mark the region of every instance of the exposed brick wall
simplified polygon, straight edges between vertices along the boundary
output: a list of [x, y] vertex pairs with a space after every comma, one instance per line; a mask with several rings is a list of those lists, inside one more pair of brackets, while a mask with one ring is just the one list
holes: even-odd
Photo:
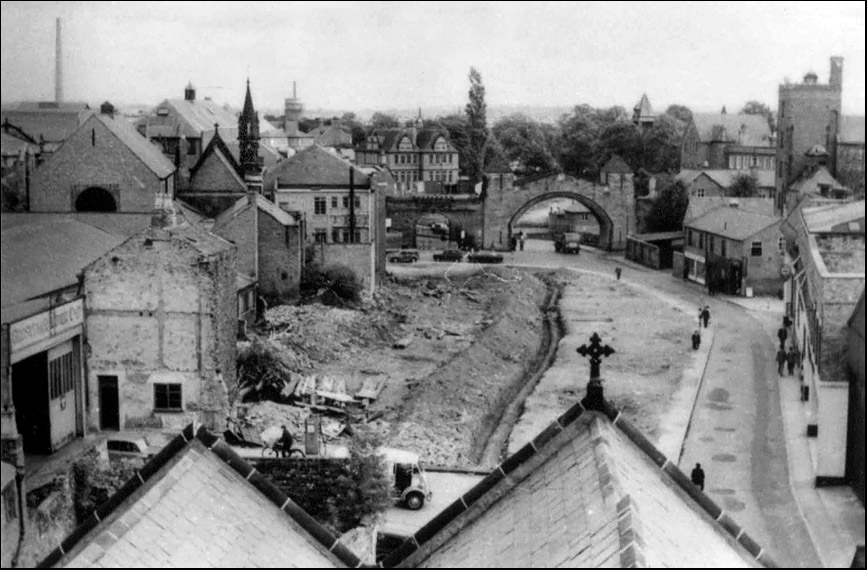
[[[236, 254], [234, 248], [228, 248], [206, 258], [184, 239], [154, 240], [151, 247], [144, 246], [145, 232], [134, 236], [85, 269], [86, 319], [91, 353], [88, 360], [90, 398], [92, 403], [90, 425], [99, 427], [99, 375], [118, 375], [121, 425], [130, 427], [151, 426], [179, 429], [192, 420], [200, 410], [215, 410], [224, 406], [223, 389], [215, 379], [218, 368], [230, 393], [236, 389], [235, 366], [235, 342], [237, 327], [237, 299], [235, 291]], [[154, 413], [153, 382], [183, 383], [184, 413]]]
[[364, 289], [369, 291], [371, 286], [371, 278], [375, 276], [371, 275], [371, 244], [314, 244], [314, 259], [323, 266], [336, 265], [343, 265], [349, 267], [361, 281]]
[[262, 295], [287, 299], [296, 298], [299, 293], [302, 251], [300, 231], [300, 225], [285, 226], [266, 213], [260, 211], [258, 215], [258, 248], [259, 270], [259, 290]]
[[91, 118], [68, 139], [32, 176], [30, 202], [32, 212], [65, 212], [74, 211], [73, 187], [79, 185], [84, 188], [94, 186], [110, 190], [115, 184], [118, 191], [116, 198], [119, 212], [132, 212], [149, 213], [153, 210], [155, 195], [164, 191], [164, 183], [125, 145], [96, 118]]
[[243, 210], [226, 223], [214, 229], [214, 233], [234, 243], [237, 247], [238, 263], [237, 272], [253, 278], [257, 276], [256, 256], [257, 252], [257, 241], [256, 232], [258, 209], [247, 205]]

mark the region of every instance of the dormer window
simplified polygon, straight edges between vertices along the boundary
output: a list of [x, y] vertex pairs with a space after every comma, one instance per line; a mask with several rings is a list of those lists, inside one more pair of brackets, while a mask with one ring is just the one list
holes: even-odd
[[159, 107], [157, 110], [157, 115], [160, 116], [166, 116], [170, 113], [167, 107]]

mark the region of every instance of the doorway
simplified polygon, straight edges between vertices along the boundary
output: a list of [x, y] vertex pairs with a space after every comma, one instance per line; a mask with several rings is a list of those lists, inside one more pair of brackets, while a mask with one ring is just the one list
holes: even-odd
[[120, 430], [119, 405], [118, 376], [98, 376], [99, 394], [100, 416], [100, 426], [102, 430]]
[[41, 352], [20, 361], [12, 365], [13, 400], [15, 404], [17, 428], [23, 437], [24, 452], [30, 454], [48, 454], [52, 453], [51, 438], [51, 424], [49, 408], [48, 380], [47, 369], [48, 360], [46, 352]]

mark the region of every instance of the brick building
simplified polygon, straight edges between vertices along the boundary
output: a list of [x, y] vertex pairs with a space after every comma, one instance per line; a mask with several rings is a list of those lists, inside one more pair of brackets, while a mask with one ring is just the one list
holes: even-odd
[[726, 197], [731, 196], [730, 188], [740, 175], [749, 175], [755, 179], [758, 191], [757, 197], [773, 201], [775, 193], [775, 185], [774, 172], [770, 170], [762, 170], [754, 168], [749, 170], [737, 170], [725, 169], [719, 170], [707, 169], [695, 170], [685, 169], [678, 172], [677, 179], [686, 184], [690, 198], [719, 197]]
[[89, 400], [91, 404], [90, 424], [100, 429], [140, 428], [144, 427], [175, 428], [197, 419], [221, 432], [228, 412], [228, 399], [235, 388], [237, 317], [236, 277], [237, 261], [235, 246], [191, 223], [167, 227], [150, 227], [136, 234], [86, 267], [83, 280], [87, 306], [85, 314], [89, 348], [87, 359]]
[[368, 134], [366, 141], [356, 148], [356, 161], [358, 165], [379, 166], [387, 166], [392, 172], [399, 188], [434, 186], [456, 186], [459, 179], [459, 154], [449, 140], [446, 132], [438, 129], [425, 129], [420, 114], [412, 127], [407, 129], [389, 129], [375, 130]]
[[136, 127], [141, 135], [159, 145], [166, 156], [180, 169], [191, 169], [197, 162], [219, 126], [224, 141], [233, 141], [238, 137], [237, 118], [234, 112], [217, 104], [209, 98], [197, 99], [195, 89], [192, 84], [188, 84], [184, 91], [184, 99], [165, 99], [147, 114], [136, 122]]
[[745, 295], [750, 288], [755, 294], [777, 294], [782, 287], [782, 270], [785, 242], [780, 231], [781, 219], [740, 209], [739, 200], [733, 199], [726, 204], [719, 205], [684, 221], [684, 238], [683, 260], [675, 256], [673, 274], [710, 286], [717, 292]]
[[752, 168], [773, 172], [775, 159], [772, 135], [767, 121], [764, 116], [754, 115], [718, 113], [694, 113], [684, 133], [681, 152], [681, 169], [740, 170], [748, 170]]
[[830, 203], [812, 207], [806, 200], [790, 213], [783, 226], [789, 249], [791, 276], [786, 282], [785, 291], [786, 309], [793, 322], [790, 341], [802, 355], [802, 383], [809, 436], [818, 438], [818, 453], [813, 459], [818, 484], [841, 483], [845, 480], [847, 449], [847, 414], [850, 387], [845, 367], [846, 359], [845, 352], [847, 324], [864, 289], [865, 279], [865, 205], [863, 201], [846, 203]]
[[247, 189], [242, 168], [229, 147], [222, 138], [221, 129], [215, 129], [214, 134], [197, 162], [190, 171], [189, 183], [183, 188], [178, 188], [177, 197], [209, 217], [214, 217], [229, 208], [247, 193]]
[[30, 192], [30, 212], [94, 212], [151, 213], [156, 195], [174, 196], [176, 170], [173, 164], [163, 156], [158, 148], [140, 135], [126, 119], [115, 115], [113, 105], [104, 102], [98, 114], [91, 115], [42, 166], [33, 173]]
[[[238, 272], [255, 282], [257, 294], [272, 300], [283, 300], [295, 298], [299, 295], [300, 278], [303, 249], [301, 226], [293, 216], [259, 194], [250, 192], [216, 218], [211, 231], [235, 244], [238, 249]], [[246, 307], [239, 305], [239, 318]]]

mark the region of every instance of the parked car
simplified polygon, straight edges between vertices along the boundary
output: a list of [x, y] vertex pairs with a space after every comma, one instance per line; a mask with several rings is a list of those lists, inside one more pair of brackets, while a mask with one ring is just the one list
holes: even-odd
[[492, 263], [490, 264], [502, 263], [504, 259], [502, 255], [491, 251], [477, 251], [479, 252], [474, 252], [467, 255], [467, 261], [471, 263]]
[[463, 261], [464, 253], [459, 250], [455, 249], [449, 249], [433, 254], [433, 261], [452, 262], [458, 262]]
[[557, 236], [555, 240], [555, 251], [559, 253], [572, 253], [579, 254], [580, 250], [581, 234], [567, 232]]
[[114, 434], [109, 437], [106, 443], [109, 459], [114, 460], [123, 458], [128, 459], [136, 459], [147, 460], [151, 458], [154, 454], [150, 449], [145, 439], [139, 436], [118, 434]]
[[420, 255], [418, 249], [402, 249], [397, 251], [391, 251], [387, 253], [387, 261], [393, 263], [413, 263], [418, 262]]

